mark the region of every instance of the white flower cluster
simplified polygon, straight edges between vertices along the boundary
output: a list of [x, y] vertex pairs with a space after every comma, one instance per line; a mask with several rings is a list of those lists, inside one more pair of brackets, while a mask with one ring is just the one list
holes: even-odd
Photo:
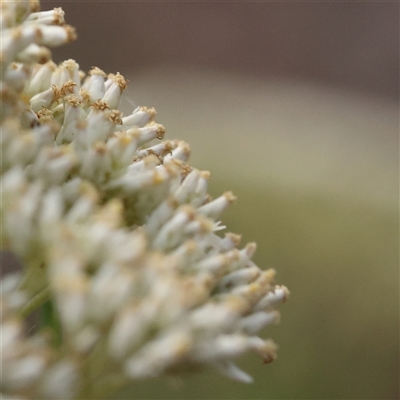
[[[207, 194], [208, 172], [195, 170], [187, 162], [190, 147], [182, 141], [163, 141], [164, 127], [154, 122], [155, 110], [140, 106], [125, 118], [118, 109], [121, 94], [128, 84], [120, 73], [107, 75], [95, 66], [86, 77], [73, 59], [55, 66], [47, 46], [61, 45], [75, 38], [74, 29], [65, 24], [62, 9], [40, 12], [37, 1], [18, 0], [1, 3], [1, 233], [2, 250], [11, 251], [21, 262], [24, 271], [3, 277], [1, 284], [1, 332], [2, 398], [34, 399], [43, 398], [99, 398], [135, 380], [184, 373], [209, 364], [237, 381], [250, 382], [251, 377], [234, 365], [233, 359], [252, 350], [268, 363], [276, 357], [276, 345], [270, 340], [263, 340], [256, 334], [264, 327], [278, 320], [280, 314], [273, 308], [288, 297], [287, 288], [273, 284], [274, 270], [260, 270], [251, 260], [255, 247], [254, 243], [238, 250], [240, 236], [228, 233], [223, 237], [215, 233], [224, 228], [219, 222], [220, 215], [235, 197], [229, 192], [214, 200]], [[29, 333], [25, 317], [48, 304], [54, 306], [53, 323], [41, 330], [38, 321]]]

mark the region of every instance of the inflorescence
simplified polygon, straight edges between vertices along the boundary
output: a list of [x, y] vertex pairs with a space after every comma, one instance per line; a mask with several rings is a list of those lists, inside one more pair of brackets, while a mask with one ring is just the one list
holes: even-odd
[[[252, 243], [238, 250], [240, 236], [230, 233], [220, 236], [220, 215], [236, 199], [230, 191], [213, 200], [206, 191], [210, 172], [197, 170], [188, 164], [189, 145], [180, 140], [164, 140], [165, 128], [153, 121], [157, 112], [152, 108], [138, 107], [126, 117], [117, 109], [127, 82], [121, 74], [107, 74], [95, 66], [86, 76], [73, 59], [55, 65], [48, 47], [61, 45], [75, 39], [75, 30], [64, 22], [64, 13], [60, 8], [41, 12], [37, 1], [17, 0], [1, 3], [1, 236], [2, 250], [12, 252], [22, 264], [22, 271], [4, 276], [1, 282], [1, 352], [2, 372], [1, 391], [4, 398], [32, 399], [45, 398], [100, 398], [136, 380], [183, 374], [209, 365], [235, 380], [250, 382], [251, 377], [235, 365], [233, 359], [251, 350], [268, 363], [275, 359], [277, 347], [272, 340], [259, 338], [258, 331], [280, 319], [275, 307], [289, 296], [287, 288], [274, 284], [274, 270], [260, 270], [251, 260], [256, 246]], [[25, 321], [37, 309], [51, 319], [50, 323], [40, 322], [39, 316], [31, 326]]]

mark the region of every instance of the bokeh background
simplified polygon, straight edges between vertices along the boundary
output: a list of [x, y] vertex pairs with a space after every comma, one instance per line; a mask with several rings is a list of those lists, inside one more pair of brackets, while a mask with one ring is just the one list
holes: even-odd
[[260, 266], [278, 270], [277, 280], [287, 285], [292, 293], [290, 301], [282, 307], [282, 323], [264, 332], [280, 344], [279, 358], [269, 366], [262, 365], [257, 357], [247, 356], [238, 363], [256, 378], [253, 385], [237, 384], [208, 371], [180, 382], [143, 382], [116, 395], [116, 399], [399, 399], [399, 99], [399, 2], [230, 2], [42, 1], [43, 8], [63, 7], [68, 22], [78, 29], [79, 41], [54, 52], [55, 61], [74, 57], [85, 71], [96, 65], [108, 72], [120, 72], [131, 81], [123, 107], [127, 112], [137, 105], [154, 106], [158, 112], [157, 121], [166, 125], [168, 138], [181, 138], [192, 144], [192, 165], [212, 171], [210, 190], [214, 196], [231, 189], [240, 198], [223, 218], [229, 230], [243, 234], [243, 242], [256, 241], [259, 245], [255, 260]]

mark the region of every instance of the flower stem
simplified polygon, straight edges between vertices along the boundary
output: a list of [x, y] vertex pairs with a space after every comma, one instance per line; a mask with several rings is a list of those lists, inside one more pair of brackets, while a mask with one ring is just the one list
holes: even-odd
[[38, 308], [48, 300], [50, 296], [50, 292], [48, 288], [46, 288], [42, 290], [26, 303], [20, 312], [21, 316], [24, 317], [28, 316], [30, 313]]

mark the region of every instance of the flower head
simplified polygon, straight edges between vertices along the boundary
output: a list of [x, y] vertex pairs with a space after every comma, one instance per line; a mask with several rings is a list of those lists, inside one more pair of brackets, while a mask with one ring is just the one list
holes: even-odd
[[[280, 319], [275, 306], [288, 298], [287, 288], [274, 284], [274, 270], [260, 270], [251, 260], [256, 247], [252, 242], [239, 250], [240, 236], [233, 234], [220, 235], [220, 215], [236, 198], [229, 192], [213, 200], [207, 193], [208, 172], [195, 169], [188, 164], [189, 147], [184, 141], [164, 140], [165, 128], [154, 121], [156, 113], [152, 108], [138, 107], [126, 117], [117, 109], [127, 82], [121, 74], [107, 74], [95, 66], [86, 76], [73, 59], [57, 65], [52, 61], [47, 46], [60, 45], [76, 38], [74, 30], [64, 22], [62, 9], [40, 12], [36, 1], [2, 2], [1, 102], [2, 157], [1, 164], [1, 196], [2, 248], [14, 253], [23, 265], [23, 272], [2, 278], [2, 394], [22, 398], [66, 398], [102, 396], [132, 381], [179, 373], [207, 365], [236, 380], [250, 382], [251, 377], [234, 365], [233, 360], [244, 352], [253, 351], [267, 363], [276, 358], [276, 345], [270, 340], [261, 339], [257, 334], [262, 328]], [[54, 318], [46, 329], [25, 333], [24, 320], [38, 306]]]

